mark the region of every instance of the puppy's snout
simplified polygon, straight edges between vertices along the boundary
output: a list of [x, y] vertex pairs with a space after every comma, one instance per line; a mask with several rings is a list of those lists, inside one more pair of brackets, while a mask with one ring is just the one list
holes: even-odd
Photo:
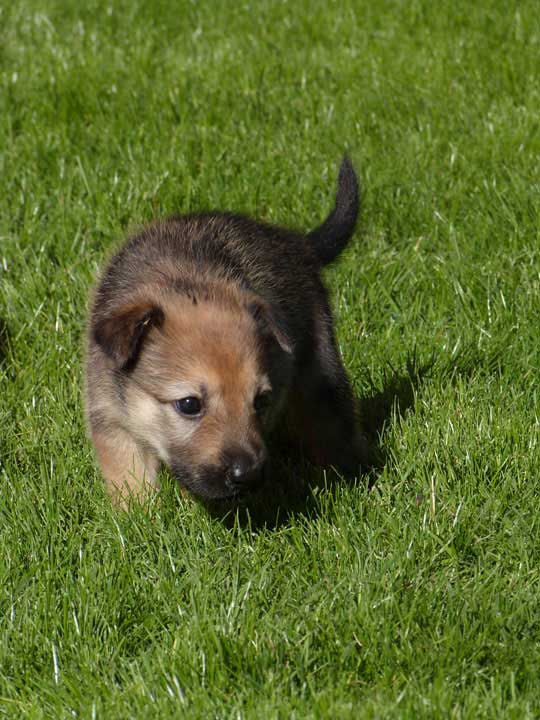
[[227, 484], [236, 491], [246, 491], [252, 488], [260, 482], [262, 475], [262, 471], [266, 457], [265, 451], [251, 452], [243, 450], [229, 453], [228, 452], [226, 465], [227, 469]]

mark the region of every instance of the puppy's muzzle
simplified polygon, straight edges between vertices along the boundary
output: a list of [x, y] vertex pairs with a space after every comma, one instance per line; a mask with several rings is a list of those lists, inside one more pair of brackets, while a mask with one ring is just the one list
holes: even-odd
[[237, 493], [245, 493], [255, 489], [262, 483], [263, 475], [263, 470], [266, 459], [266, 451], [260, 451], [252, 453], [242, 450], [227, 453], [226, 460], [226, 469], [225, 482], [228, 488]]

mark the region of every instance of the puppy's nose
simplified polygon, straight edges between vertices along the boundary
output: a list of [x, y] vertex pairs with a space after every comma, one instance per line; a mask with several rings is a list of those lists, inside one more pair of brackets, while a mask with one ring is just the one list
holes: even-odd
[[247, 490], [259, 481], [264, 463], [264, 457], [261, 455], [257, 456], [245, 452], [236, 455], [232, 458], [229, 466], [228, 481], [236, 490]]
[[246, 456], [244, 456], [236, 459], [233, 463], [231, 468], [231, 472], [234, 480], [238, 481], [247, 476], [251, 472], [253, 464], [252, 459]]

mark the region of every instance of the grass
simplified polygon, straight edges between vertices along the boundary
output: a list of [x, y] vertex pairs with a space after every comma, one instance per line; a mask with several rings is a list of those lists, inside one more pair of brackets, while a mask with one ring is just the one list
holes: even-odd
[[[331, 2], [257, 3], [25, 0], [0, 5], [0, 606], [0, 715], [30, 718], [218, 718], [538, 717], [540, 713], [540, 481], [539, 366], [540, 229], [538, 53], [540, 49], [540, 21], [535, 0]], [[81, 358], [87, 293], [102, 261], [128, 230], [151, 218], [174, 212], [217, 207], [244, 211], [309, 230], [329, 210], [339, 159], [347, 148], [357, 164], [364, 188], [362, 225], [343, 261], [328, 272], [344, 358], [386, 460], [372, 492], [362, 486], [317, 490], [309, 507], [275, 529], [223, 523], [165, 486], [161, 499], [129, 516], [115, 514], [103, 492], [81, 415]]]

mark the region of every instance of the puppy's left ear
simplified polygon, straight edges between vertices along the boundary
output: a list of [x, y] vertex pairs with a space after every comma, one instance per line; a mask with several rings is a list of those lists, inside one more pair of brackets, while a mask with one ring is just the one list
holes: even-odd
[[257, 297], [253, 297], [248, 300], [247, 307], [248, 311], [255, 321], [262, 336], [268, 339], [274, 340], [285, 353], [292, 354], [293, 350], [292, 344], [288, 336], [283, 324], [278, 315], [264, 299]]
[[162, 325], [164, 320], [163, 310], [158, 306], [150, 302], [139, 301], [117, 309], [107, 316], [95, 320], [92, 330], [95, 341], [110, 358], [114, 360], [119, 369], [128, 370], [133, 369], [137, 361], [145, 339], [151, 329]]

